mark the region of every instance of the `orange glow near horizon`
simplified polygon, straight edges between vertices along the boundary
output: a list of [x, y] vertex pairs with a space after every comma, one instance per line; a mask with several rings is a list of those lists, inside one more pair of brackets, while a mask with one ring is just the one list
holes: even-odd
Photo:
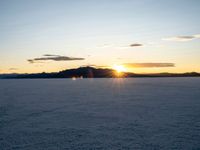
[[126, 69], [123, 65], [114, 65], [113, 68], [115, 70], [119, 73], [126, 72], [127, 71], [127, 67]]

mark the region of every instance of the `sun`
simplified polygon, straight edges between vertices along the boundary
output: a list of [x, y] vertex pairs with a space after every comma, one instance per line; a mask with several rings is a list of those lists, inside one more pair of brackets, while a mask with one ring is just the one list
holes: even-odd
[[127, 70], [123, 65], [114, 65], [113, 68], [115, 70], [119, 73], [124, 72]]

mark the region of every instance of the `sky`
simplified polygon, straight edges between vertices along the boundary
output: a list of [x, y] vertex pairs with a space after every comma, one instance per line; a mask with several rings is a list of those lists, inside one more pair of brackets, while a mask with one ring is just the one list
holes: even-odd
[[200, 0], [103, 0], [0, 0], [0, 74], [5, 73], [26, 73], [49, 72], [54, 72], [82, 66], [90, 66], [111, 68], [117, 65], [123, 65], [129, 72], [144, 73], [171, 72], [200, 72]]

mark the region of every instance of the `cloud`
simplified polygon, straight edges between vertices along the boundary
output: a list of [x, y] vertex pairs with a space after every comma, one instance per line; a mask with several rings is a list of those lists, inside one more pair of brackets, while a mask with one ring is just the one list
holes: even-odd
[[9, 68], [10, 71], [17, 70], [19, 69], [17, 68]]
[[131, 47], [140, 47], [144, 45], [139, 43], [138, 43], [134, 43], [129, 46]]
[[45, 57], [42, 57], [31, 59], [26, 60], [30, 63], [43, 63], [45, 61], [50, 61], [48, 60], [55, 61], [71, 61], [80, 60], [84, 60], [85, 58], [70, 57], [66, 56], [54, 55], [48, 54], [44, 54], [46, 55], [42, 55]]
[[45, 56], [49, 57], [54, 56], [61, 56], [59, 55], [46, 54], [42, 55]]
[[200, 34], [195, 34], [197, 35], [190, 35], [178, 36], [165, 38], [162, 40], [168, 41], [172, 41], [183, 42], [190, 41], [195, 39], [199, 39], [200, 38]]
[[122, 65], [126, 66], [124, 67], [137, 68], [152, 68], [155, 67], [153, 68], [162, 67], [175, 67], [175, 64], [173, 63], [126, 63]]
[[96, 48], [108, 48], [115, 47], [115, 45], [113, 44], [103, 44], [101, 45], [97, 45]]
[[80, 67], [88, 67], [101, 68], [108, 68], [110, 66], [102, 65], [97, 65], [91, 64], [89, 65], [83, 65]]

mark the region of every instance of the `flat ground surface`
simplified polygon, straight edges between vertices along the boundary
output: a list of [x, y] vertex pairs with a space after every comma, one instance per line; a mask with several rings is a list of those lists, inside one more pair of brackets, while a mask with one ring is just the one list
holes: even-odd
[[0, 150], [40, 150], [73, 149], [77, 150], [92, 149], [111, 149], [115, 150], [120, 149], [143, 149], [152, 150], [160, 149], [195, 150], [200, 149], [200, 78], [132, 78], [128, 79], [78, 79], [74, 81], [70, 79], [54, 79], [0, 80]]

